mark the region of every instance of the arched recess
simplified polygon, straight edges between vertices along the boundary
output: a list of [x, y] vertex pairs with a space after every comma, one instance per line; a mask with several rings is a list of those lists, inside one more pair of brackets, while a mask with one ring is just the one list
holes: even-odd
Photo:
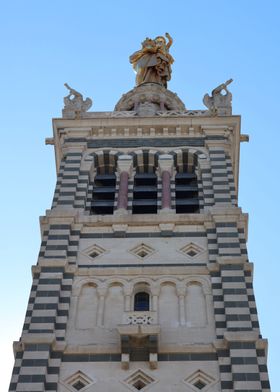
[[101, 150], [92, 154], [93, 158], [93, 163], [91, 171], [92, 184], [90, 208], [90, 213], [94, 215], [105, 214], [113, 214], [114, 210], [114, 206], [117, 195], [116, 196], [117, 174], [116, 176], [117, 158], [122, 153], [114, 150]]
[[133, 187], [133, 191], [132, 212], [134, 214], [153, 213], [157, 213], [158, 183], [157, 174], [156, 172], [158, 164], [158, 158], [159, 152], [154, 150], [144, 149], [142, 150], [138, 150], [130, 154], [133, 158], [133, 164], [135, 171]]
[[174, 207], [177, 213], [197, 213], [204, 207], [201, 176], [200, 169], [200, 164], [201, 160], [205, 160], [207, 156], [204, 152], [192, 148], [186, 149], [171, 150], [170, 154], [174, 156], [175, 177], [174, 179], [175, 203]]
[[178, 298], [176, 289], [176, 285], [173, 282], [167, 281], [160, 284], [159, 303], [158, 307], [159, 311], [159, 322], [162, 327], [171, 328], [176, 328], [179, 324], [179, 311]]
[[104, 320], [104, 324], [105, 328], [116, 328], [118, 324], [122, 324], [124, 311], [124, 293], [123, 286], [120, 282], [116, 282], [111, 284], [108, 288], [106, 297], [105, 301]]
[[134, 285], [133, 292], [132, 305], [132, 309], [135, 311], [150, 311], [151, 309], [151, 295], [150, 284], [147, 282], [143, 281], [139, 281]]
[[134, 296], [134, 311], [149, 311], [150, 309], [150, 296], [147, 292], [143, 291], [139, 291], [141, 292], [137, 292]]
[[194, 280], [188, 282], [186, 290], [185, 304], [186, 324], [189, 327], [205, 327], [207, 324], [207, 310], [205, 294], [201, 282], [197, 281], [198, 280]]
[[76, 329], [91, 329], [95, 327], [97, 322], [98, 298], [97, 288], [96, 284], [92, 283], [93, 282], [89, 282], [84, 284], [81, 288], [80, 293], [78, 300], [76, 314]]

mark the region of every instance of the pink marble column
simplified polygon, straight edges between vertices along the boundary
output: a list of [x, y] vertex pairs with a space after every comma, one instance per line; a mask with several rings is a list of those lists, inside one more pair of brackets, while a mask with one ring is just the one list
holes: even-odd
[[119, 190], [117, 206], [118, 209], [127, 209], [128, 199], [128, 185], [129, 173], [125, 171], [122, 171], [120, 174], [120, 179]]
[[171, 191], [170, 184], [171, 176], [169, 171], [165, 170], [162, 173], [162, 209], [171, 209]]
[[161, 208], [161, 212], [171, 212], [171, 179], [173, 171], [173, 158], [171, 155], [167, 154], [162, 154], [164, 155], [160, 155], [158, 163], [159, 165], [159, 172], [161, 176], [162, 180], [162, 193]]

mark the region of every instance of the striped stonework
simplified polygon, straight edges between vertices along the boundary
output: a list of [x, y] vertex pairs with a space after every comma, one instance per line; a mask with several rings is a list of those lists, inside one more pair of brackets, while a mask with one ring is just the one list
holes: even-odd
[[247, 216], [237, 204], [240, 132], [240, 116], [211, 115], [206, 111], [183, 115], [173, 110], [161, 115], [142, 117], [135, 112], [86, 113], [79, 119], [54, 119], [54, 135], [58, 173], [52, 208], [40, 220], [42, 237], [37, 265], [32, 268], [33, 280], [21, 338], [14, 343], [15, 363], [9, 390], [17, 392], [115, 391], [149, 389], [160, 392], [196, 390], [222, 392], [270, 392], [267, 369], [267, 341], [261, 337], [253, 287], [252, 265], [247, 254]]
[[234, 392], [233, 385], [233, 379], [231, 361], [230, 353], [228, 348], [226, 347], [221, 347], [217, 346], [217, 352], [219, 365], [220, 377], [221, 387], [221, 391], [226, 392]]
[[39, 256], [50, 259], [66, 259], [70, 236], [71, 228], [71, 224], [52, 224], [47, 228], [49, 229], [44, 231]]
[[211, 165], [212, 182], [214, 195], [215, 204], [223, 203], [223, 204], [227, 203], [231, 203], [230, 187], [228, 179], [228, 171], [226, 163], [226, 156], [224, 150], [219, 147], [210, 147], [209, 150]]
[[231, 361], [231, 367], [233, 383], [233, 391], [252, 391], [261, 392], [263, 391], [260, 376], [257, 359], [257, 351], [255, 342], [247, 341], [230, 341], [229, 346]]
[[171, 199], [171, 206], [172, 210], [176, 210], [176, 201], [175, 184], [175, 175], [173, 175], [173, 177], [171, 179], [170, 183]]
[[65, 273], [63, 267], [41, 267], [40, 272], [34, 273], [33, 283], [31, 292], [23, 330], [26, 333], [39, 334], [44, 333], [51, 334], [55, 333], [58, 340], [63, 340], [65, 335], [65, 331], [70, 301], [73, 273]]
[[216, 336], [218, 339], [222, 339], [226, 330], [226, 319], [224, 303], [224, 298], [222, 284], [222, 280], [220, 271], [212, 271], [211, 274], [212, 293], [213, 297], [213, 303], [215, 323], [216, 332]]
[[246, 287], [243, 264], [226, 264], [221, 266], [221, 277], [223, 296], [226, 320], [226, 331], [252, 331], [252, 325], [249, 306], [247, 287]]
[[[67, 324], [73, 279], [73, 272], [66, 272], [64, 267], [38, 267], [34, 267], [33, 283], [24, 325], [23, 329], [22, 342], [15, 346], [16, 350], [16, 359], [9, 391], [57, 391], [58, 375], [59, 373], [61, 353], [52, 351], [53, 344], [46, 343], [46, 341], [56, 341], [58, 345], [60, 341], [64, 342], [66, 328]], [[28, 343], [34, 341], [39, 343]]]
[[211, 170], [209, 163], [210, 162], [205, 162], [200, 168], [201, 175], [202, 189], [203, 189], [204, 205], [205, 207], [209, 207], [214, 205], [214, 195]]
[[203, 211], [204, 205], [204, 199], [203, 186], [201, 178], [200, 180], [199, 178], [197, 182], [198, 188], [198, 192], [199, 206], [199, 210], [202, 211]]
[[232, 163], [231, 159], [229, 155], [226, 155], [226, 159], [225, 160], [227, 169], [227, 173], [229, 188], [231, 200], [233, 206], [237, 206], [237, 199], [235, 186], [234, 181], [233, 171], [232, 167]]
[[245, 231], [243, 227], [239, 228], [238, 227], [238, 231], [240, 247], [241, 255], [247, 258], [247, 249], [246, 242]]
[[216, 228], [214, 224], [215, 223], [208, 223], [207, 221], [206, 230], [208, 245], [208, 253], [209, 263], [215, 263], [218, 255], [218, 251], [217, 234]]
[[87, 194], [86, 200], [85, 211], [89, 214], [91, 208], [92, 202], [93, 193], [94, 181], [92, 180], [90, 180], [88, 185]]
[[216, 222], [216, 227], [217, 241], [219, 256], [225, 257], [228, 256], [237, 257], [241, 256], [240, 242], [237, 228], [237, 224], [234, 222]]
[[133, 194], [134, 178], [135, 172], [134, 170], [132, 174], [129, 178], [128, 183], [128, 205], [127, 209], [131, 214], [132, 212], [132, 208]]
[[80, 169], [82, 153], [78, 152], [68, 152], [61, 166], [56, 187], [55, 193], [53, 201], [53, 207], [60, 206], [68, 206], [74, 207], [80, 173]]
[[47, 391], [57, 392], [58, 383], [61, 360], [61, 352], [57, 351], [53, 351], [51, 344], [45, 343], [38, 343], [34, 344], [30, 343], [24, 343], [16, 352], [16, 356], [15, 365], [9, 389], [9, 391], [28, 391], [32, 392]]

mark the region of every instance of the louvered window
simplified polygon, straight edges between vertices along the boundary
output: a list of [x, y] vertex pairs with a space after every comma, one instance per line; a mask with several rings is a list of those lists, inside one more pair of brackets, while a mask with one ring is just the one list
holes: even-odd
[[97, 174], [94, 181], [92, 202], [91, 209], [91, 214], [100, 214], [102, 215], [113, 214], [114, 210], [114, 206], [116, 186], [116, 178], [115, 174]]
[[133, 198], [133, 206], [132, 210], [133, 214], [157, 214], [157, 178], [156, 174], [152, 173], [140, 173], [135, 175], [134, 179]]
[[175, 184], [176, 206], [176, 213], [195, 213], [199, 212], [199, 207], [198, 190], [197, 179], [196, 174], [192, 173], [182, 172], [184, 173], [177, 173], [175, 179]]

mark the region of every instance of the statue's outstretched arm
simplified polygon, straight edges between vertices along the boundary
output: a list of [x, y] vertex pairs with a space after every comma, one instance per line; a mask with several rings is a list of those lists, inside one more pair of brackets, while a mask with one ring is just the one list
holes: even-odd
[[222, 90], [226, 90], [224, 91], [228, 92], [227, 86], [234, 80], [232, 79], [227, 80], [225, 83], [223, 83], [215, 88], [212, 92], [212, 96], [216, 94], [219, 94]]
[[173, 42], [173, 40], [171, 36], [170, 37], [169, 33], [165, 33], [166, 38], [168, 39], [168, 43], [167, 43], [166, 47], [169, 51], [169, 49], [171, 46]]
[[78, 97], [82, 97], [82, 94], [77, 91], [69, 86], [67, 83], [64, 83], [64, 86], [69, 90], [69, 94], [68, 96], [74, 95], [74, 96]]

